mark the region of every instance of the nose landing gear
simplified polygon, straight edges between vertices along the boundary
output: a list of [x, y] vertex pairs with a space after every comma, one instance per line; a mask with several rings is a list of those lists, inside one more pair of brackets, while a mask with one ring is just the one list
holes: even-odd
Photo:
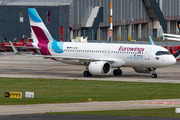
[[157, 78], [157, 75], [155, 71], [157, 69], [152, 69], [152, 73], [151, 77], [153, 78]]
[[157, 74], [155, 73], [154, 73], [150, 76], [153, 78], [157, 78]]

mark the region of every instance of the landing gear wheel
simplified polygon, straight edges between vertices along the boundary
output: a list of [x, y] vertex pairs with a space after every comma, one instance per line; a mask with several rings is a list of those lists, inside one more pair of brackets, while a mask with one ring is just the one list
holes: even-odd
[[83, 75], [85, 76], [83, 77], [88, 77], [89, 73], [88, 71], [84, 71]]
[[114, 76], [117, 76], [118, 74], [118, 70], [116, 68], [113, 72]]
[[118, 74], [120, 77], [122, 74], [122, 70], [120, 69], [118, 69], [119, 73]]
[[88, 77], [92, 77], [92, 74], [90, 74], [90, 71]]
[[122, 70], [120, 69], [115, 69], [113, 72], [114, 76], [122, 75]]
[[92, 74], [88, 71], [84, 71], [83, 76], [86, 77], [92, 77]]
[[153, 78], [157, 78], [157, 74], [152, 74], [151, 77]]

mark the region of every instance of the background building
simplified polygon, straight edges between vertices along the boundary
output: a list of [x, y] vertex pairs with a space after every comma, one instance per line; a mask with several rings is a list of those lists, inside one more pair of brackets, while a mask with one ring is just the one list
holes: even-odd
[[[5, 39], [8, 41], [19, 40], [23, 38], [31, 38], [29, 20], [27, 11], [27, 7], [36, 8], [42, 19], [50, 32], [55, 39], [59, 41], [61, 40], [68, 41], [76, 37], [84, 36], [88, 36], [89, 40], [102, 40], [109, 41], [110, 17], [110, 0], [51, 0], [53, 1], [45, 0], [0, 0], [1, 5], [0, 6], [0, 41], [3, 41]], [[179, 0], [113, 0], [113, 41], [140, 40], [144, 38], [148, 38], [149, 35], [153, 37], [160, 37], [163, 32], [171, 32], [176, 31], [176, 33], [179, 33], [177, 26], [177, 20], [179, 20], [179, 8], [180, 4]], [[92, 22], [92, 25], [88, 24]], [[170, 13], [170, 9], [172, 9]], [[87, 33], [89, 29], [89, 33]]]
[[[59, 41], [63, 38], [63, 39], [67, 40], [68, 38], [66, 30], [70, 29], [69, 28], [69, 4], [73, 1], [69, 0], [56, 0], [52, 2], [53, 1], [45, 0], [30, 0], [32, 1], [26, 0], [1, 0], [0, 3], [1, 3], [0, 8], [0, 40], [2, 43], [5, 39], [8, 41], [13, 41], [23, 39], [31, 38], [31, 33], [27, 8], [36, 8], [42, 19], [50, 32], [54, 38], [55, 39]], [[63, 36], [61, 35], [63, 32]], [[65, 32], [62, 31], [64, 30]]]
[[[160, 32], [163, 33], [162, 25], [160, 25], [158, 16], [162, 17], [161, 21], [165, 27], [167, 26], [166, 22], [163, 17], [162, 13], [160, 10], [159, 5], [156, 0], [113, 0], [113, 23], [114, 27], [113, 28], [114, 32], [113, 39], [116, 40], [128, 40], [140, 38], [144, 37], [146, 38], [150, 35], [155, 37], [159, 36], [158, 31], [162, 31]], [[96, 38], [102, 40], [109, 40], [109, 36], [110, 18], [109, 19], [110, 12], [110, 0], [73, 0], [73, 1], [70, 5], [70, 27], [73, 28], [73, 34], [71, 34], [70, 38], [72, 38], [75, 36], [80, 36], [80, 32], [76, 32], [81, 30], [80, 29], [73, 26], [78, 26], [85, 27], [87, 21], [91, 13], [92, 9], [96, 6], [104, 7], [103, 8], [103, 22], [101, 23], [97, 32], [97, 36]], [[157, 16], [155, 12], [159, 13], [158, 14]], [[158, 29], [157, 31], [157, 27], [158, 25]], [[165, 30], [166, 32], [166, 27]]]
[[178, 29], [178, 25], [179, 26], [177, 21], [179, 21], [180, 17], [180, 1], [178, 0], [160, 0], [160, 6], [165, 18], [168, 22], [168, 33], [175, 34], [179, 34], [179, 30], [180, 26]]

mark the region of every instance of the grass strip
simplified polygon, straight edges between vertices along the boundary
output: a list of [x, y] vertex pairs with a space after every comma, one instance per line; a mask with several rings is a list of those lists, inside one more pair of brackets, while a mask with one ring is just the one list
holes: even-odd
[[46, 113], [49, 114], [63, 114], [80, 115], [99, 115], [116, 116], [131, 116], [148, 117], [180, 117], [180, 114], [175, 114], [175, 108], [160, 108], [156, 109], [142, 109], [126, 110], [116, 110], [100, 111], [86, 111], [70, 112], [56, 112]]
[[[131, 82], [109, 81], [100, 81], [90, 80], [86, 81], [80, 80], [55, 79], [48, 79], [38, 78], [40, 79], [34, 78], [0, 78], [0, 104], [3, 105], [31, 104], [54, 103], [63, 103], [80, 102], [84, 102], [88, 101], [89, 97], [93, 101], [117, 101], [134, 100], [138, 100], [161, 99], [176, 99], [180, 98], [180, 84], [176, 83], [151, 83]], [[4, 93], [5, 91], [18, 92], [22, 92], [23, 94], [23, 98], [21, 99], [14, 99], [4, 98]], [[26, 91], [34, 92], [36, 98], [32, 99], [26, 99], [24, 95]]]

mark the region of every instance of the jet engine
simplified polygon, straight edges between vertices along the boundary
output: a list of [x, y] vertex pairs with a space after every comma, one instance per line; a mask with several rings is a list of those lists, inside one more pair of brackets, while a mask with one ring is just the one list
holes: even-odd
[[155, 68], [132, 68], [136, 71], [134, 72], [141, 73], [152, 73], [154, 69], [155, 70], [157, 69]]
[[108, 62], [102, 61], [98, 61], [94, 62], [91, 62], [88, 67], [89, 72], [93, 75], [108, 75], [111, 71], [111, 66]]

